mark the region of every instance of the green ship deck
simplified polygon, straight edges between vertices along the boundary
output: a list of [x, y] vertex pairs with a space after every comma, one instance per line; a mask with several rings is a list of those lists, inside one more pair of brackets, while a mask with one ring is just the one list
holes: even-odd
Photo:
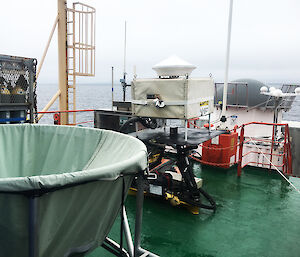
[[[297, 242], [300, 236], [299, 216], [300, 212], [300, 194], [293, 189], [277, 174], [266, 170], [251, 168], [244, 168], [241, 178], [237, 178], [236, 168], [225, 170], [203, 167], [194, 163], [194, 170], [196, 175], [204, 179], [204, 189], [214, 197], [217, 203], [217, 209], [215, 213], [205, 210], [201, 210], [199, 215], [193, 215], [184, 208], [173, 207], [166, 202], [151, 198], [146, 198], [144, 204], [142, 243], [143, 247], [161, 256], [184, 257], [238, 257], [247, 256], [280, 257], [284, 256], [289, 257], [300, 256], [300, 244]], [[128, 196], [126, 203], [128, 216], [131, 227], [133, 229], [135, 209], [135, 196]], [[119, 220], [117, 220], [110, 234], [113, 239], [119, 242]], [[87, 256], [92, 257], [113, 256], [99, 248]], [[295, 178], [289, 179], [300, 189], [300, 180]]]

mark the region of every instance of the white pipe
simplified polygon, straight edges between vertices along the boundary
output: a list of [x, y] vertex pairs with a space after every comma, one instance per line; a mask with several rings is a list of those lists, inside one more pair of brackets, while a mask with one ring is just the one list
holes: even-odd
[[44, 62], [46, 55], [48, 51], [49, 46], [51, 41], [57, 25], [58, 21], [58, 15], [57, 15], [51, 31], [49, 37], [47, 44], [44, 50], [43, 55], [40, 62], [39, 63], [36, 74], [36, 79], [38, 79], [40, 71]]
[[128, 250], [130, 257], [133, 257], [134, 255], [134, 247], [131, 234], [130, 231], [130, 229], [127, 216], [125, 207], [123, 206], [124, 223], [124, 230], [127, 243], [128, 249]]
[[230, 50], [231, 32], [232, 18], [233, 0], [230, 0], [229, 16], [228, 23], [228, 28], [227, 41], [227, 45], [226, 60], [224, 85], [223, 91], [223, 95], [222, 110], [221, 117], [225, 117], [227, 101], [227, 97], [228, 79], [228, 72], [229, 66]]
[[[53, 104], [60, 95], [61, 93], [59, 89], [56, 93], [44, 108], [42, 111], [43, 112], [49, 111], [48, 110]], [[39, 114], [38, 117], [38, 121], [42, 118], [44, 114]]]
[[114, 96], [114, 67], [112, 67], [112, 110], [113, 112], [113, 108]]

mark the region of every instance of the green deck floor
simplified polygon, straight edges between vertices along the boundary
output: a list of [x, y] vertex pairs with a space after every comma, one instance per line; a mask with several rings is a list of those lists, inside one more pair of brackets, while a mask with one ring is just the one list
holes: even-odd
[[[144, 204], [142, 247], [162, 256], [183, 257], [236, 257], [249, 256], [272, 257], [300, 257], [300, 194], [294, 190], [278, 175], [261, 169], [245, 168], [240, 179], [236, 176], [236, 167], [228, 171], [210, 168], [203, 168], [195, 163], [194, 168], [196, 174], [204, 179], [204, 184], [203, 188], [213, 196], [217, 203], [217, 209], [216, 213], [204, 210], [198, 215], [193, 215], [185, 209], [173, 207], [166, 202], [146, 197]], [[127, 211], [132, 230], [134, 229], [135, 197], [129, 195], [126, 203]], [[119, 220], [117, 220], [110, 234], [112, 238], [118, 241], [119, 235]], [[113, 256], [100, 248], [89, 255], [88, 257]], [[290, 180], [300, 189], [300, 179], [291, 178]]]

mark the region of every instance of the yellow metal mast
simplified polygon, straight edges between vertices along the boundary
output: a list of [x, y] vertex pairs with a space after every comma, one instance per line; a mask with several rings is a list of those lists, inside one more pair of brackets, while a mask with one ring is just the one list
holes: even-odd
[[[66, 49], [67, 45], [67, 5], [66, 0], [57, 0], [58, 6], [58, 84], [60, 92], [59, 101], [59, 111], [68, 110], [68, 83], [67, 78], [68, 74], [67, 67], [67, 53]], [[68, 113], [61, 113], [61, 124], [64, 125], [68, 124]]]
[[[56, 26], [58, 31], [58, 91], [44, 108], [41, 112], [46, 112], [59, 97], [60, 124], [65, 125], [71, 124], [76, 126], [76, 112], [72, 112], [73, 119], [71, 123], [69, 123], [69, 113], [64, 111], [76, 111], [76, 76], [95, 76], [95, 8], [79, 2], [73, 3], [73, 8], [67, 8], [67, 0], [57, 0], [58, 14], [54, 24], [40, 64], [38, 68], [37, 76], [38, 76], [46, 55]], [[38, 120], [40, 120], [44, 114], [44, 113], [38, 115]]]

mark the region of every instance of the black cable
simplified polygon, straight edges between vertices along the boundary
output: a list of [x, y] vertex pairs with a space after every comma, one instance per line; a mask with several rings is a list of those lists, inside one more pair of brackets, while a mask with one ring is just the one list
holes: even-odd
[[140, 122], [143, 126], [147, 128], [154, 129], [157, 127], [157, 123], [156, 119], [151, 118], [133, 117], [129, 119], [120, 127], [119, 131], [124, 133], [130, 124], [133, 123]]
[[119, 130], [121, 132], [125, 132], [128, 127], [131, 123], [136, 123], [139, 119], [139, 117], [131, 117], [133, 118], [129, 118], [123, 125], [122, 124]]
[[199, 188], [199, 192], [209, 201], [210, 205], [200, 204], [199, 208], [200, 207], [201, 208], [213, 210], [215, 211], [216, 207], [216, 203], [212, 197], [206, 192], [201, 188]]
[[140, 117], [138, 121], [145, 127], [148, 128], [153, 129], [157, 128], [157, 123], [156, 119], [150, 118], [142, 118]]

